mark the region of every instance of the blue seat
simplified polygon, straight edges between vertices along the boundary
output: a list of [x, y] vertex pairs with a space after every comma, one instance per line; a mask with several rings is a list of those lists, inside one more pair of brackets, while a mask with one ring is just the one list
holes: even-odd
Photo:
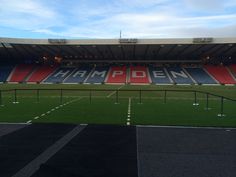
[[198, 84], [217, 84], [215, 80], [211, 78], [203, 68], [199, 67], [194, 67], [196, 68], [185, 68], [185, 69]]
[[152, 80], [152, 83], [159, 84], [171, 84], [171, 82], [163, 67], [154, 67], [150, 66], [149, 69], [150, 76]]
[[0, 82], [5, 82], [9, 76], [14, 67], [15, 66], [0, 66]]
[[72, 68], [63, 67], [59, 68], [49, 77], [43, 82], [48, 83], [62, 83], [64, 79], [65, 80], [69, 75], [71, 75], [76, 68]]
[[80, 67], [75, 70], [74, 71], [71, 75], [64, 80], [63, 83], [83, 83], [84, 81], [88, 76], [92, 69], [92, 67]]
[[193, 82], [191, 78], [187, 75], [181, 67], [177, 66], [175, 67], [167, 67], [167, 70], [169, 74], [173, 81], [177, 84], [193, 84]]
[[88, 80], [87, 78], [86, 83], [103, 83], [105, 80], [106, 76], [108, 72], [109, 67], [96, 67], [94, 71], [90, 74]]

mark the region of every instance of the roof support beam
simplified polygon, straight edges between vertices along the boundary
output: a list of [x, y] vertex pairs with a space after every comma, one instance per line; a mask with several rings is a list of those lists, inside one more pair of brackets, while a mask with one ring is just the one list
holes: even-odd
[[174, 58], [178, 59], [184, 52], [192, 46], [193, 45], [187, 45], [180, 51], [179, 51], [177, 55], [174, 55]]
[[120, 45], [121, 53], [122, 51], [123, 60], [125, 60], [125, 54], [124, 49], [122, 45]]
[[26, 45], [22, 45], [22, 48], [31, 56], [39, 58], [40, 56], [40, 54], [39, 53], [32, 50], [29, 50], [29, 47], [28, 49]]
[[145, 49], [144, 56], [144, 60], [146, 60], [147, 55], [150, 45], [147, 45]]
[[228, 54], [226, 53], [228, 53], [234, 48], [236, 48], [236, 45], [233, 45], [226, 50], [224, 52], [227, 57]]
[[75, 55], [79, 55], [83, 57], [84, 57], [83, 53], [82, 53], [77, 49], [81, 48], [77, 46], [71, 46], [67, 45], [68, 48], [73, 51], [73, 53], [77, 54]]
[[108, 45], [105, 46], [109, 49], [108, 50], [110, 53], [113, 59], [114, 58], [115, 60], [115, 56], [110, 46]]
[[168, 50], [165, 56], [165, 59], [169, 58], [168, 57], [177, 46], [178, 48], [178, 45], [174, 45], [170, 48], [169, 52]]
[[49, 54], [50, 55], [52, 56], [50, 57], [55, 57], [55, 53], [54, 53], [49, 49], [45, 46], [40, 45], [36, 46], [40, 49], [41, 49], [41, 51]]
[[87, 47], [81, 45], [80, 47], [84, 49], [82, 50], [84, 50], [89, 54], [93, 57], [91, 58], [95, 58], [95, 56], [90, 50], [89, 51]]
[[136, 57], [136, 45], [133, 45], [133, 58], [135, 61]]
[[104, 55], [100, 50], [97, 45], [96, 47], [95, 47], [97, 51], [102, 58], [103, 59], [105, 59]]
[[12, 46], [13, 50], [14, 49], [18, 56], [20, 56], [20, 58], [24, 60], [24, 59], [28, 57], [26, 56], [13, 45]]

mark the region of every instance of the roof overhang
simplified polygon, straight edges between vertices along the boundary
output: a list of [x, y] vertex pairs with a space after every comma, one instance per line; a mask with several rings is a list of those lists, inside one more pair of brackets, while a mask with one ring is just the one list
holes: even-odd
[[162, 62], [176, 61], [181, 62], [189, 61], [189, 62], [205, 60], [223, 62], [231, 62], [236, 61], [236, 38], [192, 38], [160, 39], [82, 39], [27, 39], [5, 38], [0, 38], [0, 59], [7, 61], [11, 60], [26, 61], [29, 59], [37, 60], [44, 57], [47, 57], [52, 59], [59, 56], [64, 60], [85, 61], [109, 61], [120, 62], [124, 61], [147, 62], [153, 61]]
[[[175, 38], [157, 39], [135, 39], [136, 42], [129, 42], [130, 39], [123, 39], [128, 41], [123, 43], [119, 41], [121, 40], [119, 39], [33, 39], [13, 38], [0, 38], [0, 43], [20, 44], [24, 44], [45, 45], [95, 45], [110, 45], [131, 44], [131, 45], [135, 44], [140, 45], [144, 45], [173, 44], [197, 44], [202, 43], [206, 44], [208, 43], [211, 44], [227, 44], [232, 43], [236, 44], [236, 37], [232, 37], [232, 38]], [[204, 39], [206, 40], [208, 39], [212, 39], [211, 41], [205, 42], [204, 43]], [[54, 42], [50, 42], [50, 40], [54, 40]], [[199, 41], [197, 42], [196, 43], [196, 39]], [[203, 39], [201, 43], [201, 40], [200, 39]], [[60, 41], [64, 41], [65, 42], [60, 42]]]

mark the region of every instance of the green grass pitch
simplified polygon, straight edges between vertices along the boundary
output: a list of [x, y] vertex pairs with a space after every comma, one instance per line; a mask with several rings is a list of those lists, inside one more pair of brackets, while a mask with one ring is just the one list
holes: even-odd
[[[2, 101], [0, 109], [0, 122], [7, 122], [11, 123], [20, 122], [38, 122], [53, 123], [57, 122], [64, 123], [111, 124], [132, 125], [166, 125], [203, 126], [236, 127], [236, 102], [228, 100], [224, 100], [223, 110], [225, 115], [223, 118], [217, 116], [221, 111], [221, 99], [213, 96], [209, 96], [209, 110], [206, 110], [206, 94], [197, 93], [197, 98], [198, 106], [193, 106], [194, 100], [194, 94], [191, 92], [167, 92], [166, 102], [164, 101], [164, 91], [145, 91], [141, 93], [141, 99], [139, 90], [196, 90], [219, 95], [233, 99], [236, 99], [236, 86], [166, 86], [146, 85], [142, 86], [126, 85], [81, 85], [77, 84], [71, 85], [52, 84], [48, 85], [28, 84], [0, 84], [0, 90], [17, 89], [90, 89], [86, 91], [68, 90], [63, 91], [61, 101], [61, 94], [60, 90], [41, 90], [37, 98], [37, 90], [17, 90], [17, 104], [13, 103], [15, 98], [14, 91], [2, 92]], [[115, 91], [110, 91], [119, 89], [118, 98]], [[91, 89], [100, 89], [100, 91], [88, 91]], [[104, 91], [104, 89], [112, 89], [108, 91]]]

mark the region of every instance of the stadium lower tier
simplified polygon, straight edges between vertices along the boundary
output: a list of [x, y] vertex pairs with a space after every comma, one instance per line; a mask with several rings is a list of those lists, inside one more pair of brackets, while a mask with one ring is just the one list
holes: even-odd
[[78, 67], [42, 66], [21, 64], [14, 67], [10, 66], [0, 66], [0, 82], [13, 82], [22, 83], [20, 82], [35, 83], [76, 83], [99, 84], [103, 83], [114, 84], [236, 84], [236, 78], [235, 65], [227, 66], [212, 66], [190, 67], [183, 67], [177, 66], [173, 67], [137, 66], [95, 66], [97, 67], [85, 66]]

